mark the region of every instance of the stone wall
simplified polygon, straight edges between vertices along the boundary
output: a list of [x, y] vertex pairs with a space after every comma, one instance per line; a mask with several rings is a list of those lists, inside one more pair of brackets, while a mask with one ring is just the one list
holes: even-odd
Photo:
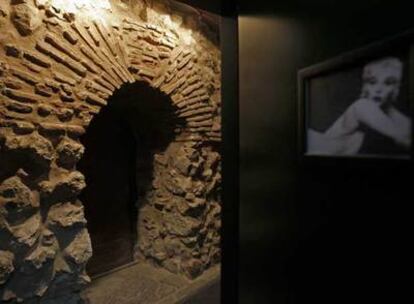
[[138, 227], [142, 234], [138, 247], [143, 256], [172, 271], [195, 277], [210, 265], [219, 262], [219, 247], [220, 209], [218, 191], [220, 180], [219, 154], [213, 150], [213, 142], [220, 142], [220, 53], [213, 28], [204, 22], [195, 11], [185, 10], [170, 1], [111, 1], [102, 6], [105, 1], [92, 1], [88, 4], [76, 7], [72, 4], [84, 1], [41, 0], [1, 0], [0, 5], [0, 296], [2, 301], [37, 303], [76, 303], [81, 288], [90, 281], [84, 267], [93, 254], [82, 205], [77, 196], [86, 185], [82, 173], [76, 170], [76, 164], [83, 155], [84, 149], [79, 140], [92, 119], [107, 102], [108, 98], [125, 83], [142, 81], [168, 95], [179, 117], [185, 120], [185, 126], [177, 128], [175, 140], [166, 151], [155, 156], [155, 178], [142, 211]]
[[154, 178], [151, 186], [144, 199], [143, 206], [139, 212], [138, 231], [138, 252], [146, 258], [174, 273], [184, 273], [190, 278], [195, 278], [210, 266], [220, 262], [220, 237], [221, 219], [220, 190], [221, 178], [220, 155], [213, 147], [194, 142], [179, 143], [175, 142], [168, 147], [165, 152], [155, 154], [154, 169]]

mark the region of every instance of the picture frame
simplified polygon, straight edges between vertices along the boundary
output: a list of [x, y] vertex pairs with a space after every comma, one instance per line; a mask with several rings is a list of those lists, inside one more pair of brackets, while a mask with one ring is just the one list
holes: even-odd
[[409, 31], [401, 34], [340, 55], [334, 58], [302, 69], [298, 71], [298, 150], [300, 159], [330, 159], [334, 161], [345, 159], [408, 161], [413, 160], [413, 146], [412, 142], [414, 131], [411, 121], [414, 116], [414, 31]]

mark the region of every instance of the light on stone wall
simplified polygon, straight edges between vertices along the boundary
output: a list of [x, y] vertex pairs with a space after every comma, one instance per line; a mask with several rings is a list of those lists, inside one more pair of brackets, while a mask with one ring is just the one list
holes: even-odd
[[111, 5], [109, 1], [110, 0], [98, 0], [100, 1], [94, 0], [50, 0], [51, 4], [67, 12], [74, 13], [78, 12], [79, 10], [86, 9], [104, 9], [109, 10], [111, 9]]
[[189, 46], [195, 43], [192, 30], [187, 29], [189, 30], [180, 29], [181, 23], [172, 20], [170, 15], [162, 15], [162, 19], [165, 26], [168, 28], [174, 29], [176, 31], [180, 32], [180, 35], [185, 45]]

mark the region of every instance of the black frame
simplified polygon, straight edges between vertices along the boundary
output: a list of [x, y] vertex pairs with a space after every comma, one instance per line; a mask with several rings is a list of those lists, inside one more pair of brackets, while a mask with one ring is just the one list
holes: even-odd
[[[361, 155], [349, 156], [327, 155], [306, 155], [307, 143], [306, 131], [308, 119], [308, 99], [309, 87], [308, 83], [311, 78], [343, 69], [354, 65], [357, 63], [369, 60], [376, 56], [379, 56], [386, 52], [392, 52], [393, 50], [406, 48], [408, 52], [408, 93], [409, 113], [412, 120], [414, 117], [414, 29], [388, 39], [373, 43], [367, 46], [341, 55], [318, 64], [313, 65], [302, 69], [298, 71], [298, 135], [299, 159], [302, 161], [306, 160], [309, 161], [326, 160], [328, 159], [334, 162], [341, 160], [357, 159], [374, 162], [379, 160], [382, 161], [401, 161], [405, 162], [414, 160], [414, 142], [409, 153], [410, 158], [389, 157], [378, 155]], [[412, 132], [411, 136], [414, 137], [414, 124], [412, 124]]]
[[221, 241], [222, 254], [221, 273], [221, 303], [238, 303], [238, 271], [239, 263], [238, 252], [239, 246], [238, 242], [239, 236], [239, 126], [239, 94], [238, 45], [238, 26], [237, 1], [233, 0], [221, 1], [221, 21], [220, 25], [222, 60], [222, 162], [222, 172], [223, 176], [222, 187], [222, 199], [223, 203], [221, 216], [222, 218]]

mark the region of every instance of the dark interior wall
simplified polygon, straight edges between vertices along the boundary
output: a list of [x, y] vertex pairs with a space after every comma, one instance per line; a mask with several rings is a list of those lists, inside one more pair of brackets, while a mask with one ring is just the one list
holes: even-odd
[[404, 277], [410, 258], [410, 213], [413, 196], [410, 191], [412, 176], [412, 164], [401, 162], [358, 162], [352, 161], [306, 165], [299, 163], [297, 157], [297, 70], [414, 27], [414, 21], [404, 1], [371, 0], [367, 1], [330, 1], [326, 0], [308, 1], [244, 1], [240, 2], [239, 34], [240, 102], [240, 290], [240, 303], [339, 303], [368, 303], [388, 297], [394, 304], [400, 301], [396, 298], [407, 294], [409, 289]]

